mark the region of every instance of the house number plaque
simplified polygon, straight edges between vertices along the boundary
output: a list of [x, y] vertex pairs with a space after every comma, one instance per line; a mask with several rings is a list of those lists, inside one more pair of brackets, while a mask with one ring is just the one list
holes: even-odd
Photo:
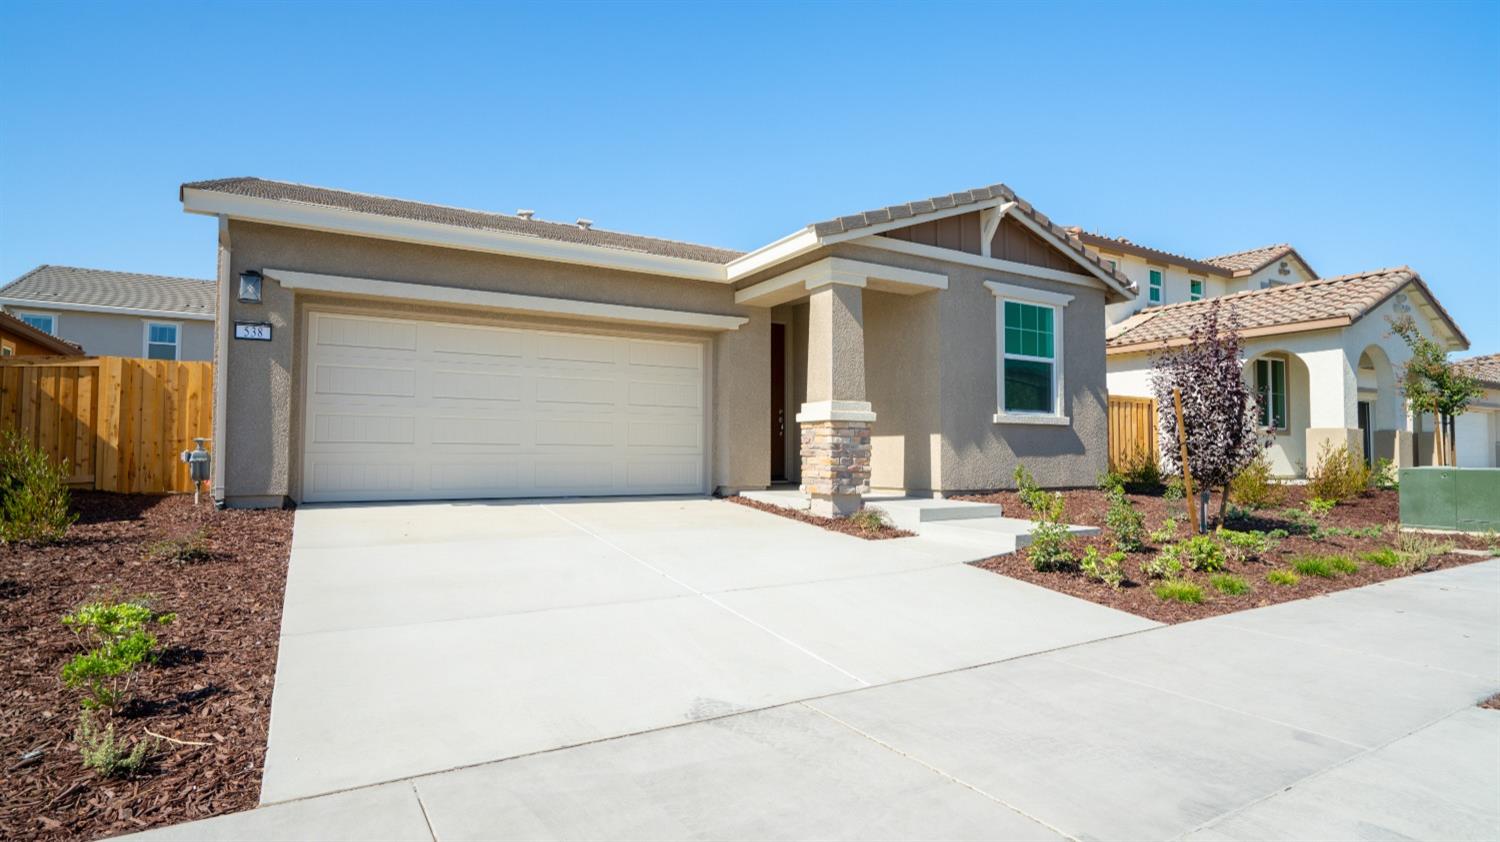
[[259, 341], [272, 341], [272, 327], [270, 323], [234, 322], [235, 339]]

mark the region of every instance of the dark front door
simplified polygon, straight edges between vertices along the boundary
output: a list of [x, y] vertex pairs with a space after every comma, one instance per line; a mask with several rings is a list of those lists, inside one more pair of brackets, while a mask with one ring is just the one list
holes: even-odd
[[784, 481], [786, 477], [786, 436], [785, 345], [785, 328], [783, 324], [773, 323], [771, 333], [770, 423], [771, 427], [771, 477], [773, 481]]
[[1367, 401], [1359, 401], [1357, 407], [1358, 426], [1361, 432], [1365, 460], [1368, 465], [1373, 465], [1373, 444], [1372, 403]]

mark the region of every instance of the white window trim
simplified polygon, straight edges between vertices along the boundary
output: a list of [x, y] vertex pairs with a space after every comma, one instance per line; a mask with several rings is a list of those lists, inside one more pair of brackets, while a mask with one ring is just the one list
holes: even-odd
[[[1165, 268], [1160, 268], [1148, 266], [1147, 277], [1147, 291], [1146, 298], [1148, 306], [1165, 304], [1165, 288], [1166, 272]], [[1152, 273], [1156, 273], [1161, 279], [1160, 286], [1152, 286], [1151, 281]], [[1153, 290], [1160, 290], [1160, 296], [1153, 301], [1151, 294]]]
[[[985, 285], [995, 297], [996, 333], [996, 410], [992, 421], [997, 424], [1015, 424], [1069, 426], [1072, 420], [1063, 413], [1065, 391], [1064, 386], [1064, 310], [1075, 296], [991, 281], [984, 281]], [[1014, 412], [1005, 410], [1004, 389], [1005, 336], [1004, 305], [1008, 301], [1046, 307], [1053, 309], [1053, 341], [1054, 353], [1052, 358], [1030, 358], [1020, 355], [1010, 355], [1015, 358], [1049, 362], [1053, 367], [1053, 394], [1054, 404], [1052, 412]]]
[[59, 338], [60, 320], [59, 316], [55, 313], [21, 310], [15, 310], [14, 315], [23, 322], [27, 316], [36, 317], [44, 317], [52, 320], [52, 330], [42, 331], [54, 337]]
[[150, 359], [149, 352], [151, 344], [167, 344], [165, 343], [153, 343], [150, 339], [150, 327], [155, 326], [170, 326], [174, 328], [174, 356], [172, 361], [181, 361], [182, 355], [182, 324], [178, 322], [159, 320], [143, 320], [142, 327], [142, 359]]

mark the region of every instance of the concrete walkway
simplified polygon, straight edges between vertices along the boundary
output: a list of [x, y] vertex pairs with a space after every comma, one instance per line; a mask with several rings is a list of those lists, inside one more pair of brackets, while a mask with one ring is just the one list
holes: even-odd
[[[1500, 835], [1500, 713], [1473, 706], [1500, 688], [1500, 561], [1491, 561], [1317, 598], [961, 669], [588, 744], [269, 807], [140, 835], [144, 839], [723, 839], [1083, 839], [1493, 839]], [[385, 749], [374, 738], [366, 746], [373, 760]]]

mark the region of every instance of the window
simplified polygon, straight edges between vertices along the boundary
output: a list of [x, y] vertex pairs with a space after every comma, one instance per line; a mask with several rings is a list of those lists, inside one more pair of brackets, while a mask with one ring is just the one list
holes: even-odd
[[1286, 362], [1282, 359], [1274, 358], [1262, 358], [1255, 361], [1254, 377], [1256, 390], [1260, 403], [1260, 425], [1268, 429], [1287, 430], [1287, 420]]
[[1155, 269], [1149, 269], [1148, 297], [1148, 303], [1153, 305], [1162, 303], [1163, 299], [1163, 271]]
[[11, 342], [3, 340], [0, 340], [0, 357], [7, 357], [15, 355], [15, 345]]
[[178, 353], [179, 341], [179, 327], [176, 323], [145, 322], [145, 344], [144, 355], [147, 359], [166, 360], [176, 360], [180, 357]]
[[1204, 281], [1201, 279], [1190, 279], [1190, 301], [1197, 301], [1203, 299], [1204, 285]]
[[25, 323], [50, 335], [56, 336], [56, 317], [50, 314], [30, 313], [19, 313], [19, 318]]
[[1064, 307], [1073, 299], [1070, 295], [987, 281], [986, 285], [997, 298], [997, 409], [994, 419], [996, 423], [1046, 424], [1066, 425], [1071, 421], [1064, 415], [1062, 314]]

